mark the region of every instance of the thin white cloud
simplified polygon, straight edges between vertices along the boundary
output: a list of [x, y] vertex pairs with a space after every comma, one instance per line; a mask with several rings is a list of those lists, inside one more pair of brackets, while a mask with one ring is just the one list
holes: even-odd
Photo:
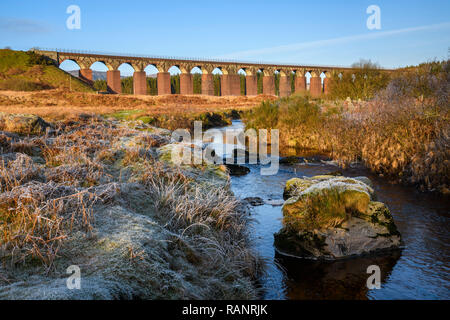
[[421, 31], [435, 30], [449, 28], [450, 26], [450, 22], [446, 22], [444, 23], [399, 29], [387, 31], [374, 32], [330, 39], [298, 43], [272, 47], [252, 50], [242, 51], [226, 54], [216, 57], [219, 59], [238, 59], [261, 56], [267, 54], [281, 53], [297, 51], [308, 48], [315, 48], [360, 41], [373, 39]]
[[24, 19], [8, 18], [0, 17], [0, 30], [5, 32], [20, 33], [46, 33], [51, 31], [51, 28], [45, 23], [41, 21], [34, 20], [28, 19]]

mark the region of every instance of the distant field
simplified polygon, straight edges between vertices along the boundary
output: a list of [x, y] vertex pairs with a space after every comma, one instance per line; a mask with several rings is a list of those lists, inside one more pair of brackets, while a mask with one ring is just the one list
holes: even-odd
[[195, 95], [138, 96], [126, 95], [107, 95], [92, 93], [72, 92], [65, 90], [45, 90], [36, 92], [0, 91], [0, 112], [13, 113], [26, 113], [38, 115], [48, 121], [63, 120], [76, 120], [81, 116], [88, 114], [110, 116], [120, 119], [129, 120], [140, 120], [170, 129], [181, 127], [189, 127], [193, 120], [202, 119], [208, 113], [214, 113], [219, 115], [223, 118], [233, 110], [240, 111], [248, 110], [257, 106], [264, 100], [275, 100], [275, 97], [261, 95], [254, 97], [237, 96], [222, 97]]

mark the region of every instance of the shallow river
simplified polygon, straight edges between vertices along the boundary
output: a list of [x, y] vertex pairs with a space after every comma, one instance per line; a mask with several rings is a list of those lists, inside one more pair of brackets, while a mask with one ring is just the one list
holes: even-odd
[[[420, 193], [413, 188], [391, 184], [361, 168], [341, 171], [346, 176], [368, 176], [373, 182], [379, 201], [386, 203], [391, 211], [405, 245], [401, 251], [374, 257], [353, 258], [336, 262], [321, 262], [296, 259], [286, 259], [275, 254], [273, 243], [273, 234], [281, 228], [281, 206], [266, 204], [251, 208], [251, 215], [254, 220], [252, 232], [258, 252], [266, 260], [267, 272], [260, 282], [266, 299], [445, 299], [450, 299], [450, 203], [439, 196]], [[231, 178], [232, 190], [238, 198], [259, 197], [265, 200], [281, 200], [285, 181], [293, 177], [311, 176], [338, 170], [336, 166], [329, 164], [305, 164], [281, 165], [277, 175], [261, 176], [259, 165], [247, 165], [251, 170], [248, 175]], [[382, 282], [381, 289], [368, 290], [366, 286], [367, 279], [370, 275], [366, 273], [367, 267], [374, 264], [380, 266]], [[242, 121], [234, 121], [232, 126], [223, 129], [243, 129]]]

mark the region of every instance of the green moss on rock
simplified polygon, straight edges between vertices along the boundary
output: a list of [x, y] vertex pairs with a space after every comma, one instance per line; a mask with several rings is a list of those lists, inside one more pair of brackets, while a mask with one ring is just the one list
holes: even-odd
[[286, 200], [282, 208], [283, 216], [283, 227], [275, 236], [275, 244], [280, 251], [290, 255], [334, 258], [374, 251], [380, 249], [395, 247], [400, 244], [400, 236], [389, 210], [383, 203], [374, 201], [375, 195], [369, 179], [365, 177], [352, 178], [339, 176], [325, 175], [319, 175], [309, 178], [294, 178], [287, 181], [284, 193]]
[[394, 235], [400, 235], [400, 234], [395, 224], [391, 213], [388, 208], [385, 204], [380, 202], [372, 201], [369, 205], [367, 212], [362, 217], [374, 224], [378, 224], [386, 227], [388, 231], [387, 236]]
[[296, 178], [292, 178], [286, 182], [286, 185], [283, 193], [283, 197], [285, 200], [291, 197], [295, 194], [303, 191], [309, 187], [313, 184], [314, 184], [314, 181], [306, 179]]

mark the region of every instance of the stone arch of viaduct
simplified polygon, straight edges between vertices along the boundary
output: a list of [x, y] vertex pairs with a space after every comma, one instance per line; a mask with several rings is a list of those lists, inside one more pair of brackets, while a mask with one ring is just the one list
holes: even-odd
[[[226, 62], [202, 60], [121, 56], [72, 52], [35, 50], [34, 51], [51, 59], [58, 65], [67, 60], [75, 62], [80, 68], [80, 78], [88, 82], [93, 82], [91, 66], [96, 62], [101, 62], [108, 68], [107, 75], [107, 82], [108, 90], [112, 93], [121, 93], [121, 80], [119, 68], [122, 64], [128, 64], [134, 69], [133, 80], [134, 94], [147, 95], [147, 85], [146, 74], [144, 70], [147, 66], [153, 65], [158, 70], [157, 81], [158, 95], [171, 94], [170, 77], [169, 69], [174, 65], [180, 69], [180, 94], [193, 94], [193, 77], [190, 70], [197, 67], [202, 71], [202, 95], [214, 95], [214, 87], [213, 70], [217, 68], [221, 70], [221, 96], [241, 95], [239, 70], [244, 70], [246, 79], [246, 96], [257, 95], [257, 71], [262, 72], [263, 79], [262, 83], [263, 94], [275, 95], [275, 72], [279, 73], [280, 77], [279, 84], [279, 95], [283, 97], [288, 96], [292, 93], [290, 76], [295, 74], [295, 92], [307, 91], [306, 73], [311, 75], [309, 89], [311, 96], [317, 97], [324, 93], [329, 93], [333, 73], [342, 73], [353, 69], [352, 68], [317, 66], [283, 65], [262, 64], [238, 62]], [[326, 74], [322, 84], [321, 73]]]

